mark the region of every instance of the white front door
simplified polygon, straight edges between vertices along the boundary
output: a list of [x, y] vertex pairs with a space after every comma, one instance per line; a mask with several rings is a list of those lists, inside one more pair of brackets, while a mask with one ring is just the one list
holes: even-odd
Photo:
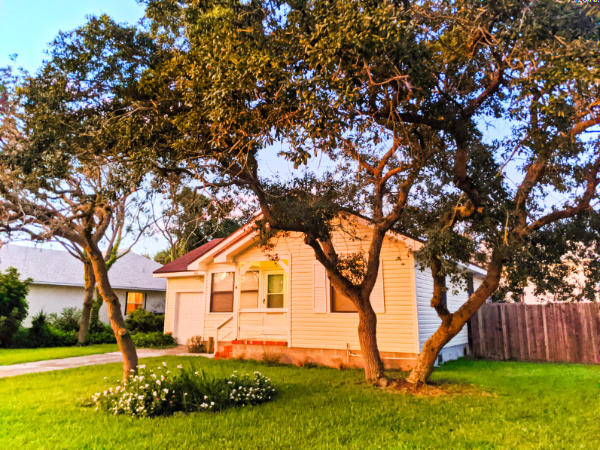
[[285, 308], [285, 288], [284, 271], [268, 271], [263, 274], [263, 300], [262, 298], [263, 308]]
[[194, 336], [203, 336], [204, 332], [204, 292], [189, 293], [176, 293], [176, 307], [174, 329], [174, 336], [177, 340], [179, 344], [186, 344], [188, 339]]

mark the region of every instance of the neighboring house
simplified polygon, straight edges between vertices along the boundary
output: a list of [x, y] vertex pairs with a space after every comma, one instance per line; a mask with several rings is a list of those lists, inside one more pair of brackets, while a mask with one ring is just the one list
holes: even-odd
[[[66, 307], [82, 308], [85, 294], [84, 289], [84, 270], [82, 262], [65, 251], [6, 244], [0, 247], [0, 270], [4, 271], [9, 267], [16, 267], [22, 279], [27, 278], [33, 279], [27, 299], [29, 306], [29, 316], [25, 323], [27, 325], [33, 315], [42, 310], [47, 313], [59, 313]], [[138, 308], [144, 308], [153, 312], [164, 312], [166, 284], [165, 280], [153, 278], [152, 272], [162, 265], [142, 256], [132, 253], [128, 253], [116, 261], [109, 271], [109, 280], [119, 298], [124, 314]], [[103, 303], [100, 313], [100, 318], [103, 322], [108, 323], [107, 306]]]
[[[297, 232], [277, 239], [269, 256], [258, 246], [255, 226], [251, 223], [224, 239], [215, 239], [155, 271], [153, 276], [168, 279], [165, 326], [165, 332], [172, 332], [181, 344], [193, 336], [200, 335], [205, 342], [211, 338], [217, 342], [217, 350], [224, 356], [261, 358], [265, 353], [279, 353], [283, 362], [298, 362], [307, 359], [332, 366], [340, 363], [361, 366], [357, 328], [358, 316], [352, 303], [340, 293], [331, 288], [324, 268], [315, 258], [313, 251]], [[419, 249], [423, 243], [401, 234], [389, 233], [382, 248], [379, 277], [370, 299], [378, 318], [377, 332], [380, 352], [388, 367], [411, 368], [425, 343], [441, 322], [430, 303], [433, 290], [433, 281], [429, 270], [422, 271], [416, 266], [411, 249]], [[350, 253], [367, 250], [371, 232], [367, 221], [356, 217], [353, 222], [354, 235], [338, 233], [333, 239], [338, 251]], [[467, 327], [442, 350], [440, 361], [458, 358], [468, 352]], [[454, 311], [468, 299], [466, 289], [456, 293], [450, 285], [446, 300], [450, 310]], [[473, 278], [470, 289], [478, 288], [485, 273], [475, 265], [466, 268]]]

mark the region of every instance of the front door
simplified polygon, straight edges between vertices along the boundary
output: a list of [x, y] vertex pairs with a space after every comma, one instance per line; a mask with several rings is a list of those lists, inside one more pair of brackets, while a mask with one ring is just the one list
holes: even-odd
[[270, 308], [284, 308], [285, 304], [284, 297], [284, 273], [281, 271], [269, 271], [264, 274], [264, 285], [265, 289], [263, 291], [263, 307]]

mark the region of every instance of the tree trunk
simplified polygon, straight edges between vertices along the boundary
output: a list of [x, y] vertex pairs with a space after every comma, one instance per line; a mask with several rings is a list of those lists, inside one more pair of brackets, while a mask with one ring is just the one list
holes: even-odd
[[453, 333], [444, 322], [426, 342], [422, 350], [417, 359], [416, 365], [411, 372], [406, 381], [412, 384], [419, 385], [426, 384], [430, 376], [433, 371], [437, 356], [446, 344], [459, 332], [462, 327]]
[[446, 344], [459, 333], [467, 322], [478, 310], [498, 287], [501, 276], [503, 264], [500, 254], [493, 254], [492, 261], [488, 266], [487, 274], [480, 286], [462, 306], [455, 312], [447, 317], [436, 331], [426, 342], [422, 350], [417, 359], [416, 366], [411, 372], [406, 381], [412, 384], [419, 385], [426, 384], [433, 370], [436, 359], [439, 353]]
[[358, 334], [362, 355], [366, 380], [373, 382], [377, 382], [380, 380], [385, 379], [384, 366], [379, 353], [376, 334], [377, 318], [372, 308], [363, 306], [359, 308], [359, 317]]
[[93, 268], [91, 262], [87, 261], [84, 264], [84, 282], [85, 296], [81, 319], [79, 324], [78, 343], [83, 345], [87, 342], [90, 326], [90, 320], [91, 312], [94, 301], [94, 295], [96, 282]]
[[123, 372], [123, 381], [132, 373], [137, 373], [137, 367], [138, 359], [134, 343], [126, 327], [119, 300], [111, 286], [108, 277], [108, 273], [105, 262], [99, 249], [94, 245], [87, 249], [92, 262], [95, 276], [100, 294], [106, 303], [108, 310], [108, 316], [112, 328], [115, 334], [118, 346], [123, 356], [124, 361]]
[[92, 307], [91, 311], [90, 324], [90, 329], [93, 331], [101, 328], [99, 325], [100, 320], [99, 317], [100, 310], [102, 306], [103, 302], [102, 298], [99, 293], [97, 285], [94, 292], [94, 298]]

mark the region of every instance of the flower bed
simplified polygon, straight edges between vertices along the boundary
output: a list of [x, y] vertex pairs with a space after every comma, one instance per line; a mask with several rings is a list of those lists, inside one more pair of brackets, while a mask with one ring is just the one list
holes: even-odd
[[144, 365], [138, 366], [138, 374], [131, 374], [126, 381], [93, 396], [92, 400], [98, 410], [103, 410], [115, 415], [122, 414], [143, 417], [168, 416], [176, 412], [217, 411], [236, 406], [252, 406], [271, 400], [275, 392], [270, 379], [255, 371], [253, 375], [239, 375], [235, 372], [227, 378], [216, 378], [208, 375], [203, 371], [186, 370], [180, 365], [172, 372], [163, 361], [162, 366], [152, 370]]

